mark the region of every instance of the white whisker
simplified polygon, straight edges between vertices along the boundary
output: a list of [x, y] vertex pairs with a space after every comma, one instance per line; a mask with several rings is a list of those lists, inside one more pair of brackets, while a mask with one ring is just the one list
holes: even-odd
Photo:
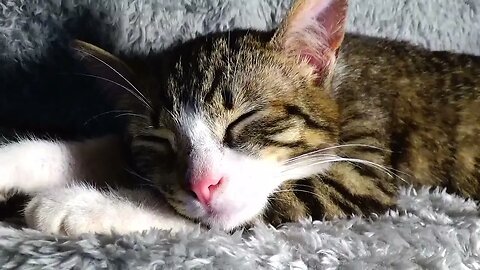
[[147, 178], [142, 176], [135, 172], [127, 168], [124, 168], [125, 171], [145, 181], [148, 183], [152, 184], [153, 186], [154, 182], [153, 181]]
[[363, 147], [375, 149], [387, 152], [392, 152], [389, 150], [383, 149], [379, 147], [363, 144], [345, 144], [343, 145], [337, 145], [320, 149], [315, 150], [310, 152], [305, 153], [289, 159], [290, 160], [288, 160], [284, 162], [294, 161], [297, 159], [305, 157], [312, 156], [318, 153], [321, 153], [326, 151], [340, 148], [355, 147]]
[[[366, 165], [370, 165], [371, 166], [382, 170], [386, 170], [384, 167], [376, 163], [369, 161], [358, 159], [348, 158], [338, 157], [336, 158], [326, 159], [318, 161], [314, 161], [310, 163], [304, 162], [305, 164], [299, 163], [301, 164], [296, 164], [286, 165], [289, 166], [294, 167], [294, 169], [303, 168], [308, 166], [312, 166], [327, 163], [331, 163], [340, 161], [351, 162], [355, 162]], [[390, 173], [386, 173], [390, 176], [393, 177]]]
[[[101, 59], [94, 55], [84, 50], [83, 50], [76, 48], [74, 49], [89, 56], [95, 59], [103, 64], [113, 71], [133, 88], [133, 90], [126, 87], [123, 88], [125, 89], [129, 89], [129, 93], [130, 93], [138, 98], [151, 110], [154, 110], [148, 101], [148, 100], [135, 86], [118, 71], [110, 65]], [[137, 95], [133, 94], [134, 90], [140, 97], [140, 99]]]
[[130, 116], [142, 118], [148, 120], [149, 118], [147, 116], [139, 114], [131, 113], [121, 113], [123, 114], [119, 114], [115, 116], [115, 118], [125, 116]]
[[391, 171], [394, 170], [385, 166], [366, 160], [351, 158], [338, 157], [334, 158], [330, 157], [325, 159], [319, 160], [312, 160], [300, 161], [295, 163], [291, 163], [284, 166], [285, 169], [281, 172], [286, 173], [293, 170], [299, 170], [313, 166], [318, 165], [337, 162], [349, 162], [361, 164], [369, 166], [377, 169], [383, 172], [392, 178], [396, 177], [402, 181], [408, 183], [404, 178], [397, 174]]
[[84, 122], [84, 125], [86, 125], [90, 122], [98, 118], [108, 114], [118, 113], [127, 112], [131, 112], [127, 110], [110, 110], [112, 111], [108, 111], [106, 112], [100, 113], [92, 117]]
[[148, 109], [153, 110], [153, 109], [149, 103], [140, 96], [133, 90], [119, 83], [109, 79], [91, 74], [79, 73], [73, 73], [71, 74], [84, 76], [86, 77], [90, 77], [102, 80], [113, 84], [120, 87], [128, 92], [144, 104]]
[[338, 155], [334, 154], [318, 153], [314, 153], [314, 154], [306, 156], [299, 156], [296, 158], [287, 159], [287, 160], [283, 162], [286, 165], [294, 163], [298, 163], [303, 161], [314, 160], [321, 157], [339, 157]]

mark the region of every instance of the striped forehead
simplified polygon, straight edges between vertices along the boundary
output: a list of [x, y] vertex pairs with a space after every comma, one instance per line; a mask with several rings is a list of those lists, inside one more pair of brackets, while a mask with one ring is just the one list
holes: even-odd
[[[168, 79], [168, 94], [174, 105], [181, 106], [201, 107], [205, 104], [222, 105], [228, 109], [232, 107], [233, 103], [245, 101], [253, 102], [263, 98], [265, 93], [264, 89], [273, 89], [277, 85], [284, 86], [283, 77], [278, 74], [279, 63], [272, 63], [271, 58], [257, 50], [237, 47], [228, 47], [225, 38], [220, 38], [211, 45], [203, 45], [181, 53], [176, 60]], [[269, 83], [272, 77], [277, 79]]]

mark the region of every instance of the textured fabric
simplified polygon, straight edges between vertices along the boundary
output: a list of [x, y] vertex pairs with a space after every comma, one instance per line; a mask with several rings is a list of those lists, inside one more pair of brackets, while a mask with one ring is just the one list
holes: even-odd
[[36, 269], [43, 267], [50, 269], [66, 269], [75, 266], [85, 269], [186, 269], [194, 268], [201, 269], [405, 269], [480, 269], [480, 231], [479, 212], [475, 203], [440, 192], [419, 191], [405, 190], [400, 197], [398, 210], [371, 220], [355, 218], [350, 220], [340, 220], [329, 222], [306, 222], [286, 225], [283, 229], [276, 229], [258, 226], [243, 237], [240, 233], [233, 235], [213, 231], [201, 233], [199, 229], [193, 229], [173, 236], [164, 231], [154, 231], [114, 237], [88, 235], [79, 239], [72, 239], [44, 235], [32, 230], [16, 230], [5, 227], [0, 228], [0, 265], [7, 269], [21, 266], [25, 269]]
[[[114, 48], [114, 52], [145, 52], [164, 48], [178, 41], [186, 40], [204, 33], [239, 28], [270, 29], [277, 26], [292, 0], [180, 0], [106, 0], [102, 1], [90, 0], [15, 0], [0, 3], [0, 60], [5, 61], [14, 61], [38, 60], [44, 55], [50, 43], [69, 35], [85, 32], [100, 34], [102, 43]], [[412, 1], [406, 0], [350, 0], [350, 9], [348, 30], [375, 36], [409, 40], [433, 49], [445, 49], [480, 54], [480, 2], [475, 0], [454, 1], [438, 0]]]
[[[358, 219], [291, 224], [281, 229], [257, 227], [243, 235], [229, 235], [219, 232], [201, 232], [197, 229], [173, 235], [160, 231], [112, 237], [89, 235], [77, 240], [47, 235], [29, 230], [16, 230], [5, 224], [0, 229], [0, 266], [7, 269], [63, 269], [75, 267], [90, 269], [143, 269], [176, 268], [261, 269], [265, 268], [288, 269], [392, 269], [420, 269], [425, 268], [480, 269], [479, 213], [475, 204], [441, 192], [415, 191], [407, 190], [402, 193], [399, 202], [399, 210], [373, 219]], [[116, 53], [144, 54], [152, 50], [157, 51], [202, 34], [236, 28], [270, 29], [277, 26], [290, 4], [290, 0], [104, 0], [8, 0], [0, 2], [0, 126], [29, 130], [33, 127], [39, 130], [49, 130], [55, 134], [80, 134], [90, 137], [100, 129], [113, 129], [98, 119], [91, 121], [92, 116], [105, 111], [108, 106], [81, 80], [58, 75], [65, 71], [62, 62], [66, 56], [60, 50], [70, 38], [77, 37], [96, 42]], [[457, 1], [439, 0], [410, 1], [406, 0], [351, 0], [348, 31], [411, 41], [431, 49], [443, 49], [480, 55], [480, 1], [472, 0]]]

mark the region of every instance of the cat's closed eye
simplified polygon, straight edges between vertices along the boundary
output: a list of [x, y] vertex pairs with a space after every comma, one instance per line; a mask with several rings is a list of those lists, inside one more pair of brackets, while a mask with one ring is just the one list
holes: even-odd
[[142, 143], [146, 143], [155, 146], [155, 148], [162, 152], [173, 153], [176, 151], [176, 145], [175, 134], [171, 131], [165, 128], [158, 128], [146, 133], [140, 134], [135, 136], [135, 140]]
[[223, 144], [228, 147], [234, 149], [232, 148], [236, 148], [239, 146], [235, 139], [235, 132], [239, 130], [236, 129], [241, 129], [241, 125], [244, 125], [248, 123], [248, 121], [252, 120], [256, 114], [257, 115], [260, 111], [258, 110], [251, 110], [241, 115], [233, 121], [227, 126], [223, 140]]

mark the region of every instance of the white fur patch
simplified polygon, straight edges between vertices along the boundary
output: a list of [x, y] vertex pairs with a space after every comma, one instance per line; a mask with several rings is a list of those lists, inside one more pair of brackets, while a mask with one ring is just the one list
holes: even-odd
[[35, 140], [25, 140], [17, 143], [13, 143], [0, 147], [0, 190], [5, 191], [16, 190], [26, 193], [33, 193], [43, 189], [50, 188], [56, 186], [61, 186], [72, 180], [72, 168], [75, 164], [71, 157], [68, 145], [60, 142]]
[[145, 192], [122, 190], [114, 193], [110, 192], [101, 192], [85, 185], [76, 185], [68, 187], [58, 188], [41, 192], [34, 197], [28, 204], [25, 210], [25, 217], [29, 227], [50, 233], [63, 234], [74, 236], [86, 233], [102, 233], [106, 234], [117, 233], [123, 234], [138, 231], [144, 231], [153, 228], [168, 230], [175, 232], [194, 226], [191, 222], [181, 217], [169, 207], [165, 201], [160, 198], [154, 198]]
[[[28, 139], [0, 146], [0, 191], [7, 192], [15, 190], [27, 194], [33, 194], [37, 192], [55, 187], [61, 187], [74, 181], [114, 181], [117, 179], [109, 179], [120, 176], [117, 172], [124, 168], [112, 168], [122, 166], [122, 158], [116, 154], [120, 151], [116, 137], [108, 136], [81, 142], [65, 142], [42, 140]], [[93, 179], [83, 179], [88, 176]]]
[[219, 139], [215, 137], [209, 126], [208, 121], [200, 115], [186, 114], [179, 119], [185, 135], [189, 140], [192, 147], [190, 161], [192, 182], [206, 174], [210, 177], [224, 178], [222, 184], [213, 194], [210, 206], [208, 208], [202, 205], [194, 197], [187, 197], [183, 198], [187, 215], [199, 219], [213, 227], [229, 230], [241, 225], [255, 218], [266, 207], [268, 196], [282, 183], [278, 174], [280, 167], [274, 162], [258, 160], [236, 152], [223, 146]]

